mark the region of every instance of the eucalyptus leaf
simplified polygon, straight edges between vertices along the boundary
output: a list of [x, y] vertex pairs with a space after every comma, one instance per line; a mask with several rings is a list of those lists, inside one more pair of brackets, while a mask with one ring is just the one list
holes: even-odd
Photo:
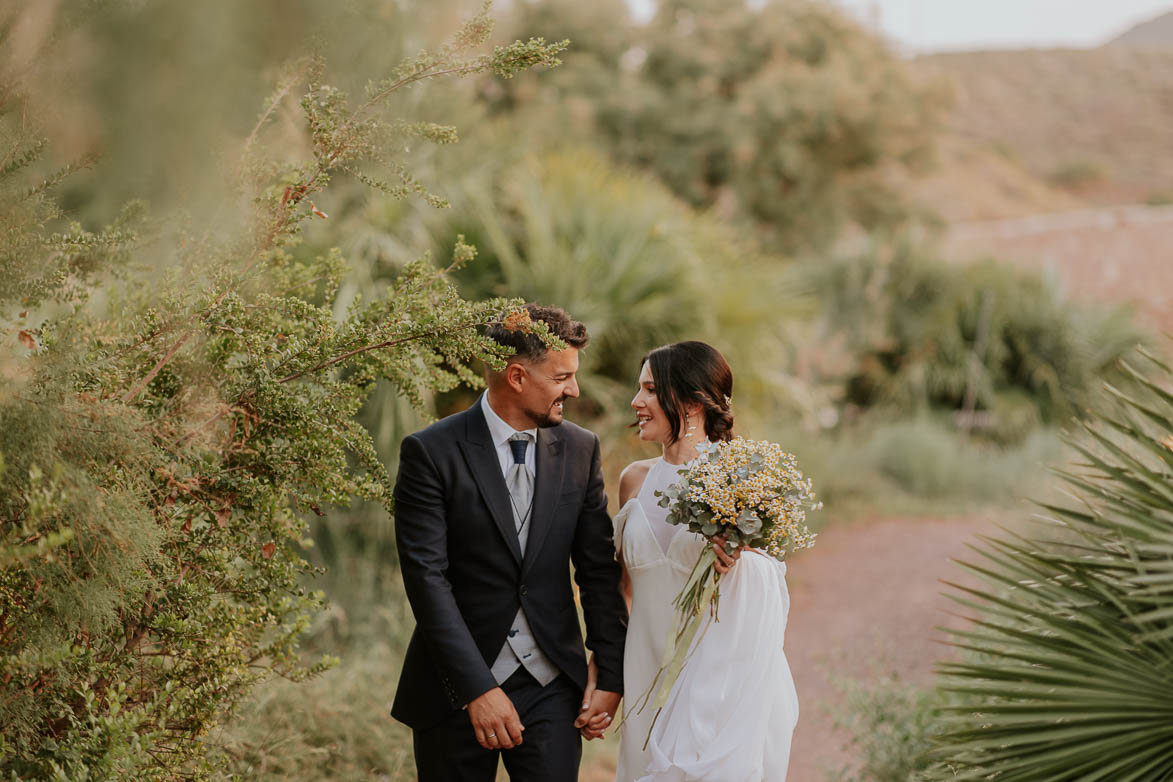
[[751, 512], [744, 512], [737, 518], [736, 526], [743, 534], [750, 535], [757, 533], [762, 529], [762, 521], [757, 515]]

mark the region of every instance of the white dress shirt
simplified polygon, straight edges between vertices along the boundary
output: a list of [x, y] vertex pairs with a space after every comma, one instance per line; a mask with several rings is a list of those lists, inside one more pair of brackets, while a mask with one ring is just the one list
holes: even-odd
[[517, 433], [529, 434], [531, 438], [530, 442], [526, 449], [525, 466], [531, 475], [536, 475], [535, 466], [536, 462], [535, 455], [538, 431], [536, 427], [519, 432], [501, 418], [491, 407], [486, 392], [481, 399], [481, 406], [487, 422], [491, 438], [498, 455], [503, 476], [508, 477], [509, 468], [513, 463], [512, 451], [508, 443], [511, 437]]

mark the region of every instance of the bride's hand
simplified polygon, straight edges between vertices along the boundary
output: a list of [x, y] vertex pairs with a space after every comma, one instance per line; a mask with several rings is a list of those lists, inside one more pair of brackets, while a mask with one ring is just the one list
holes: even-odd
[[588, 662], [588, 679], [579, 714], [574, 726], [579, 729], [582, 736], [588, 740], [602, 738], [607, 728], [611, 724], [614, 707], [600, 709], [596, 703], [596, 691], [602, 696], [602, 692], [597, 690], [597, 668], [593, 653]]
[[730, 556], [725, 550], [726, 539], [724, 535], [718, 535], [711, 538], [713, 548], [716, 555], [716, 561], [714, 564], [714, 570], [719, 574], [723, 575], [729, 572], [739, 559], [744, 547], [737, 547]]

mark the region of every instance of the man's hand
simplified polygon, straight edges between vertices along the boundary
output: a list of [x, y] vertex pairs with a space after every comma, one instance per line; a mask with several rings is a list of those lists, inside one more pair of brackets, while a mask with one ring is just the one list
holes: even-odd
[[521, 744], [524, 727], [521, 723], [513, 703], [499, 686], [486, 692], [469, 703], [467, 709], [478, 743], [486, 749], [510, 749]]

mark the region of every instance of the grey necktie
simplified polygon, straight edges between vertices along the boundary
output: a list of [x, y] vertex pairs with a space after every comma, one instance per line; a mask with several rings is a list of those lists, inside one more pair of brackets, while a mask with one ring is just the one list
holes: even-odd
[[509, 441], [512, 458], [506, 481], [511, 498], [514, 519], [521, 549], [524, 554], [528, 537], [534, 487], [534, 477], [526, 465], [526, 451], [531, 442], [531, 435], [527, 433], [515, 433]]

